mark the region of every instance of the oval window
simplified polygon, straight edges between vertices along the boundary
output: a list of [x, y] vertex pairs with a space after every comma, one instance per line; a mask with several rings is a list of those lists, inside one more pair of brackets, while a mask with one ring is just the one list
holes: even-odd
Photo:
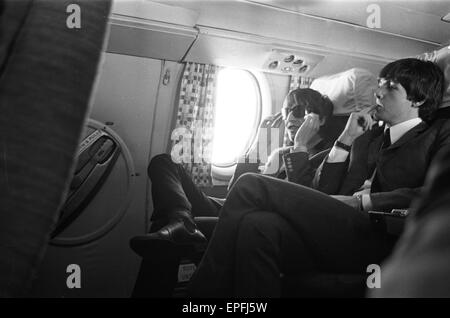
[[221, 167], [231, 166], [235, 164], [237, 159], [244, 154], [253, 142], [257, 132], [257, 127], [260, 121], [261, 113], [261, 99], [259, 87], [257, 80], [250, 72], [242, 70], [224, 68], [219, 71], [217, 83], [214, 136], [213, 143], [212, 164]]

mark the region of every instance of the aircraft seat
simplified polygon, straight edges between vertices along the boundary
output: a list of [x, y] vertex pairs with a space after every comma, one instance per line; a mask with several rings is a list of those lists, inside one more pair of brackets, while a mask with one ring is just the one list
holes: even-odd
[[[198, 265], [205, 250], [206, 245], [199, 245], [173, 246], [164, 242], [150, 242], [145, 254], [140, 254], [143, 258], [132, 297], [185, 297], [185, 289], [194, 267]], [[283, 278], [283, 289], [287, 297], [301, 296], [348, 297], [362, 296], [365, 288], [365, 278], [361, 275], [339, 275], [324, 273], [317, 273], [306, 277], [298, 276], [287, 276]], [[241, 174], [248, 172], [257, 172], [257, 168], [260, 164], [261, 157], [250, 153], [257, 150], [266, 141], [268, 149], [285, 144], [284, 137], [284, 125], [280, 112], [264, 119], [261, 123], [259, 132], [268, 127], [267, 134], [259, 134], [257, 138], [267, 138], [258, 141], [254, 148], [248, 152], [244, 158], [237, 165], [235, 174], [229, 184], [229, 189]], [[210, 240], [217, 221], [217, 217], [195, 217], [196, 224], [205, 236]], [[337, 135], [345, 127], [348, 116], [334, 116], [334, 123], [331, 128]], [[318, 154], [316, 160], [319, 165], [326, 155], [326, 151]], [[183, 278], [183, 268], [191, 268], [190, 274], [186, 274], [188, 278]], [[308, 294], [301, 295], [299, 291], [308, 291]], [[253, 158], [258, 158], [258, 162], [251, 162]], [[156, 229], [158, 225], [156, 223], [152, 230]], [[271, 139], [278, 137], [277, 142]], [[275, 129], [280, 129], [277, 134]], [[274, 141], [278, 144], [273, 145]]]
[[0, 297], [29, 297], [34, 280], [39, 274], [39, 270], [60, 205], [68, 188], [76, 151], [89, 105], [106, 36], [108, 20], [111, 4], [111, 0], [91, 1], [77, 1], [77, 8], [83, 7], [83, 27], [72, 29], [70, 23], [70, 7], [68, 1], [25, 0], [21, 1], [0, 1], [0, 21], [1, 25], [0, 48], [0, 133], [2, 139], [2, 168], [0, 174], [0, 218]]

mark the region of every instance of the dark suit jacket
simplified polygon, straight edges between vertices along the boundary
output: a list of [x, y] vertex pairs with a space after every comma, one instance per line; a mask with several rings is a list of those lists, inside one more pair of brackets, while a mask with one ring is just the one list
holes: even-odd
[[[275, 155], [279, 156], [279, 161], [280, 166], [278, 170], [272, 174], [269, 175], [280, 179], [285, 179], [290, 182], [306, 186], [311, 186], [316, 170], [330, 150], [332, 145], [331, 142], [323, 140], [309, 154], [305, 152], [290, 153], [290, 147], [281, 148], [277, 149]], [[239, 162], [229, 184], [228, 190], [242, 174], [249, 172], [260, 173], [258, 167], [262, 164], [259, 162], [253, 163], [243, 162]]]
[[428, 173], [422, 195], [412, 204], [411, 215], [407, 220], [405, 230], [392, 255], [383, 266], [383, 284], [381, 289], [372, 290], [371, 296], [378, 297], [450, 297], [450, 231], [450, 148], [445, 152], [441, 153], [433, 162]]
[[450, 147], [450, 119], [438, 119], [429, 125], [423, 122], [409, 131], [398, 140], [386, 149], [380, 150], [383, 136], [383, 127], [377, 127], [367, 132], [355, 140], [348, 161], [341, 163], [327, 163], [326, 158], [315, 174], [314, 187], [319, 190], [329, 194], [351, 195], [358, 190], [365, 180], [370, 178], [376, 167], [379, 187], [372, 187], [371, 198], [374, 210], [389, 211], [394, 208], [408, 208], [413, 198], [419, 194], [424, 183], [426, 173], [432, 159], [441, 152]]

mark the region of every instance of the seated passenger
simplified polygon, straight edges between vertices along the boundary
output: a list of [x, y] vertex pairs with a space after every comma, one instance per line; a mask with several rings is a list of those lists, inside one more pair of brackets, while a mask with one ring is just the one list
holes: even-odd
[[[382, 277], [381, 288], [372, 290], [371, 296], [376, 297], [450, 297], [450, 213], [450, 148], [447, 151], [433, 161], [428, 172], [424, 188], [420, 198], [413, 203], [410, 215], [406, 223], [404, 232], [392, 254], [381, 267]], [[446, 91], [441, 105], [437, 113], [437, 118], [450, 118], [450, 47], [446, 46], [425, 56], [441, 67], [446, 77]]]
[[[148, 173], [152, 183], [152, 195], [154, 207], [154, 212], [152, 216], [153, 227], [160, 230], [138, 238], [142, 240], [155, 239], [163, 239], [179, 243], [204, 242], [206, 237], [197, 229], [193, 216], [217, 216], [222, 204], [204, 194], [194, 183], [181, 164], [177, 164], [172, 161], [170, 155], [163, 154], [154, 157], [149, 164]], [[293, 155], [290, 165], [290, 177], [298, 183], [309, 184], [314, 174], [309, 173], [308, 158], [302, 155], [306, 151], [314, 153], [331, 147], [334, 140], [327, 136], [323, 137], [321, 131], [333, 110], [333, 106], [330, 100], [312, 89], [297, 89], [290, 92], [285, 99], [283, 107], [284, 121], [290, 139], [294, 146], [282, 149], [278, 149], [270, 156], [271, 160], [263, 173], [269, 173], [285, 179], [284, 165], [279, 165], [274, 170], [273, 158], [284, 155]], [[298, 153], [301, 153], [299, 158], [295, 157]], [[293, 176], [296, 172], [299, 176]], [[135, 244], [138, 239], [134, 239]]]
[[430, 168], [422, 198], [415, 203], [408, 218], [405, 230], [391, 256], [381, 266], [382, 279], [380, 288], [372, 291], [371, 297], [450, 297], [450, 231], [450, 148], [434, 161]]
[[394, 208], [407, 208], [421, 189], [430, 161], [441, 152], [450, 147], [450, 120], [436, 120], [430, 126], [418, 116], [420, 112], [428, 120], [432, 117], [442, 97], [444, 80], [442, 72], [435, 64], [415, 59], [402, 59], [389, 64], [382, 69], [376, 94], [377, 103], [373, 116], [385, 123], [385, 127], [372, 126], [372, 118], [369, 110], [352, 113], [343, 132], [320, 168], [316, 172], [316, 188], [332, 195], [328, 195], [313, 189], [265, 176], [248, 174], [241, 177], [230, 192], [220, 214], [219, 220], [206, 252], [189, 286], [190, 294], [196, 297], [225, 297], [229, 296], [252, 297], [279, 297], [281, 293], [281, 274], [317, 272], [342, 273], [365, 273], [368, 264], [379, 264], [390, 252], [396, 239], [371, 222], [367, 210], [390, 211]]

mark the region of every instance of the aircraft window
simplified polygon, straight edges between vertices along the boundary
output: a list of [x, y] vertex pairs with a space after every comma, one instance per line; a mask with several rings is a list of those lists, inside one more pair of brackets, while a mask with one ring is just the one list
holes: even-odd
[[214, 134], [212, 160], [213, 165], [220, 167], [225, 167], [234, 165], [237, 159], [246, 152], [253, 142], [256, 136], [257, 128], [261, 118], [261, 96], [258, 82], [255, 77], [249, 72], [244, 70], [223, 68], [218, 75]]

